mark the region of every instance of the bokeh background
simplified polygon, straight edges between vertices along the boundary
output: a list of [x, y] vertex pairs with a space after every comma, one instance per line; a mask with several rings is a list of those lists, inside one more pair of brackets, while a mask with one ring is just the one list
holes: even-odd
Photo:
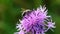
[[46, 31], [46, 34], [60, 34], [60, 0], [0, 0], [0, 34], [14, 34], [14, 31], [15, 33], [17, 29], [16, 28], [16, 24], [19, 19], [22, 19], [22, 12], [27, 9], [32, 9], [30, 10], [35, 9], [41, 5], [44, 6], [45, 5], [46, 6], [48, 10], [48, 14], [52, 16], [53, 21], [57, 22], [56, 23], [56, 28], [55, 28], [53, 33], [50, 29], [47, 33]]

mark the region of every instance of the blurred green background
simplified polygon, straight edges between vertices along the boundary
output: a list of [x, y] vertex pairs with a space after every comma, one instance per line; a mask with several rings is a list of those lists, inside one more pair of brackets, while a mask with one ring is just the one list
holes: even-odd
[[35, 9], [41, 5], [43, 6], [44, 4], [46, 6], [48, 10], [48, 14], [52, 16], [53, 21], [57, 22], [56, 23], [56, 29], [55, 27], [54, 32], [50, 31], [49, 31], [45, 34], [60, 34], [60, 0], [0, 0], [0, 34], [14, 34], [15, 31], [16, 33], [16, 24], [19, 19], [22, 19], [22, 14], [23, 10], [29, 9], [33, 10], [31, 9]]

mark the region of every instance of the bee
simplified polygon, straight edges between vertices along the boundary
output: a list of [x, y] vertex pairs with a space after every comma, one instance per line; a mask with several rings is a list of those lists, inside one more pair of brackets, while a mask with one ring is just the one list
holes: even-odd
[[32, 11], [28, 9], [28, 10], [23, 11], [22, 15], [25, 16], [26, 15], [30, 15], [28, 14], [32, 12]]

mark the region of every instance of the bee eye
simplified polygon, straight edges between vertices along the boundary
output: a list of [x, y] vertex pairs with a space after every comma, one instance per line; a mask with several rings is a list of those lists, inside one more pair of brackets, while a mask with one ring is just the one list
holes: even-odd
[[25, 12], [21, 15], [25, 16], [26, 14], [26, 12]]

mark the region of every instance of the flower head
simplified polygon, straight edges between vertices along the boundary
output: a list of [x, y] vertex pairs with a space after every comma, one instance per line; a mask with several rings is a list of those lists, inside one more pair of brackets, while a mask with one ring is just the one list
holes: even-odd
[[[21, 33], [22, 34], [22, 32], [25, 34], [31, 32], [31, 34], [45, 34], [45, 31], [46, 33], [49, 29], [54, 28], [56, 27], [54, 25], [56, 24], [51, 22], [53, 21], [48, 21], [51, 19], [47, 19], [52, 17], [50, 16], [48, 16], [47, 13], [46, 7], [39, 6], [41, 7], [37, 8], [37, 10], [35, 10], [27, 12], [26, 13], [23, 17], [22, 20], [19, 20], [21, 24], [18, 24], [17, 28], [20, 28], [17, 30], [21, 30], [17, 33], [20, 34]], [[45, 24], [45, 22], [46, 22], [46, 23]]]

